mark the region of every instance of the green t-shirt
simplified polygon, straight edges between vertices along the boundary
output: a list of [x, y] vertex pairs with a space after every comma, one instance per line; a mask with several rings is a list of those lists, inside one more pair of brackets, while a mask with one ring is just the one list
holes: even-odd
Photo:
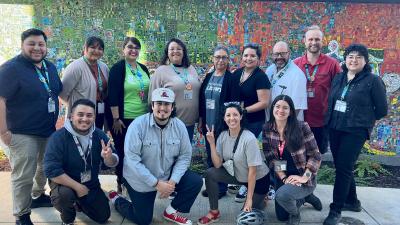
[[[137, 70], [134, 75], [126, 62], [125, 65], [126, 74], [124, 84], [124, 118], [129, 119], [134, 119], [148, 112], [147, 96], [148, 94], [150, 80], [146, 73], [142, 70], [141, 66], [137, 65]], [[141, 97], [141, 92], [142, 88], [140, 87], [143, 85], [144, 96]]]

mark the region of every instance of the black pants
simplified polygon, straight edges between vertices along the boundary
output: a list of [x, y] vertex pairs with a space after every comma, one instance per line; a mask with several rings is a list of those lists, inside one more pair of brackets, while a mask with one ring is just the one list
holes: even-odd
[[[138, 192], [133, 189], [126, 181], [124, 184], [126, 186], [129, 195], [132, 202], [129, 201], [121, 197], [116, 199], [115, 204], [115, 208], [122, 216], [139, 225], [149, 225], [151, 222], [153, 217], [154, 205], [157, 192], [156, 191], [146, 192]], [[190, 209], [192, 206], [197, 196], [200, 191], [203, 184], [203, 180], [198, 174], [188, 170], [182, 177], [179, 183], [176, 184], [176, 189], [177, 194], [175, 198], [171, 201], [171, 206], [178, 211], [184, 213], [189, 213]]]
[[78, 198], [75, 191], [68, 187], [54, 183], [55, 182], [50, 182], [50, 186], [51, 190], [50, 195], [53, 206], [60, 212], [61, 218], [64, 223], [73, 223], [76, 216], [76, 212], [74, 204], [78, 204], [82, 210], [87, 216], [93, 220], [98, 223], [106, 223], [110, 216], [111, 212], [110, 213], [109, 201], [101, 188], [94, 189], [90, 190], [88, 195]]
[[356, 186], [353, 173], [354, 167], [359, 155], [362, 148], [367, 138], [366, 134], [359, 134], [340, 131], [333, 129], [329, 129], [330, 142], [330, 146], [336, 170], [336, 176], [334, 185], [333, 196], [333, 203], [331, 203], [330, 208], [336, 212], [340, 213], [344, 203], [349, 203], [351, 204], [357, 202]]
[[124, 150], [124, 142], [128, 127], [132, 123], [133, 119], [121, 119], [121, 120], [124, 124], [126, 128], [122, 128], [122, 133], [115, 134], [111, 125], [110, 129], [114, 142], [115, 147], [119, 158], [119, 163], [116, 167], [115, 169], [115, 173], [117, 177], [117, 182], [118, 184], [122, 184], [123, 172]]
[[313, 134], [317, 143], [317, 145], [321, 154], [323, 154], [327, 152], [328, 142], [329, 137], [328, 136], [328, 129], [325, 127], [310, 127]]

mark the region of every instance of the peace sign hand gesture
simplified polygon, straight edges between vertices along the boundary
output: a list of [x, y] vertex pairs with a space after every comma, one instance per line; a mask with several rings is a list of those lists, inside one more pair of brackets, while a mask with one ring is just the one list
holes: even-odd
[[110, 159], [112, 156], [112, 150], [110, 146], [112, 141], [111, 139], [110, 139], [107, 144], [106, 146], [103, 140], [101, 140], [102, 149], [101, 153], [101, 157], [103, 157], [105, 159]]
[[215, 145], [214, 127], [214, 126], [213, 124], [210, 131], [210, 129], [207, 124], [206, 126], [207, 131], [206, 135], [207, 141], [208, 141], [210, 145]]

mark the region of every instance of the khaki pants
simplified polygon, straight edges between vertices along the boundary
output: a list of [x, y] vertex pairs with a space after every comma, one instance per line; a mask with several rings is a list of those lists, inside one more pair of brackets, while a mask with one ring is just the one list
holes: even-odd
[[32, 135], [12, 134], [11, 143], [9, 147], [10, 153], [9, 158], [12, 171], [11, 174], [13, 208], [13, 216], [20, 216], [30, 212], [30, 208], [32, 197], [38, 197], [45, 191], [44, 187], [46, 183], [46, 178], [43, 171], [43, 158], [48, 138], [44, 138]]

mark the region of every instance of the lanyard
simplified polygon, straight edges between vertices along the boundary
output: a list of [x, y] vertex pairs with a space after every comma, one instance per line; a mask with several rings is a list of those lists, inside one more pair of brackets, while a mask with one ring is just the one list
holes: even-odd
[[279, 158], [282, 159], [283, 155], [283, 153], [285, 146], [285, 141], [279, 141], [278, 148], [279, 149], [279, 153], [277, 154], [279, 154]]
[[[97, 83], [99, 92], [102, 92], [103, 90], [103, 81], [101, 77], [101, 70], [98, 62], [97, 64], [96, 62], [98, 75], [97, 78]], [[91, 67], [89, 62], [86, 57], [83, 57], [84, 61], [88, 64], [89, 68], [95, 77], [95, 71], [92, 70], [92, 67]]]
[[349, 80], [347, 83], [347, 84], [344, 88], [341, 95], [341, 100], [343, 101], [346, 95], [352, 80]]
[[185, 84], [186, 85], [190, 84], [189, 83], [188, 77], [188, 73], [186, 68], [183, 69], [183, 74], [182, 76], [181, 72], [179, 72], [173, 64], [170, 64], [173, 69], [175, 72], [182, 80]]
[[[86, 172], [87, 164], [87, 158], [90, 153], [91, 156], [90, 152], [92, 147], [92, 135], [89, 136], [89, 142], [88, 146], [86, 150], [86, 155], [85, 157], [85, 152], [83, 151], [82, 146], [78, 139], [75, 135], [73, 135], [73, 139], [74, 139], [76, 145], [81, 157], [83, 160], [85, 164], [85, 170]], [[92, 164], [92, 156], [91, 158], [91, 166]]]
[[305, 65], [306, 70], [306, 74], [308, 81], [313, 82], [315, 80], [315, 76], [317, 72], [318, 68], [318, 65], [316, 65], [312, 74], [311, 76], [309, 72], [308, 64]]
[[142, 91], [144, 91], [144, 83], [142, 74], [141, 74], [139, 69], [134, 70], [132, 66], [128, 63], [126, 63], [131, 72], [134, 78], [136, 74], [136, 78], [137, 76], [139, 83], [141, 92]]
[[45, 73], [46, 79], [43, 75], [39, 69], [35, 66], [35, 69], [39, 79], [43, 84], [45, 88], [49, 95], [50, 98], [51, 96], [51, 90], [49, 86], [50, 80], [49, 81], [49, 76], [47, 68], [45, 61], [42, 61], [42, 63]]
[[285, 67], [281, 69], [281, 70], [277, 72], [276, 77], [278, 79], [274, 79], [274, 75], [273, 73], [270, 80], [272, 87], [273, 87], [280, 78], [284, 75], [288, 68], [290, 63], [290, 60], [285, 66]]

